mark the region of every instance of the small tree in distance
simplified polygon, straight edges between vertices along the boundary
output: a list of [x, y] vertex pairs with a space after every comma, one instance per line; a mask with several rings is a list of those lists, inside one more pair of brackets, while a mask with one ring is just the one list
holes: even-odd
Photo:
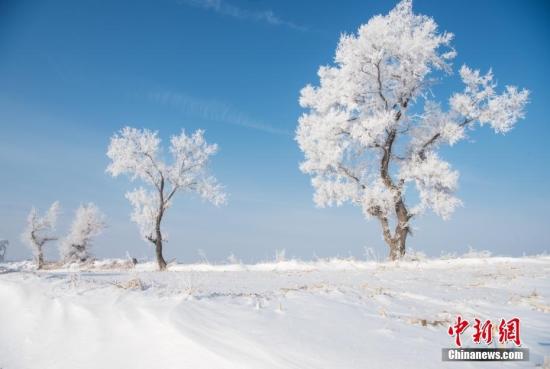
[[133, 207], [131, 218], [139, 227], [142, 237], [154, 244], [157, 262], [160, 270], [166, 270], [166, 263], [162, 254], [164, 238], [161, 229], [161, 224], [166, 211], [169, 207], [174, 196], [179, 191], [196, 192], [202, 197], [217, 205], [225, 203], [225, 195], [221, 187], [213, 176], [208, 175], [207, 168], [210, 156], [217, 152], [217, 144], [207, 144], [204, 138], [204, 131], [198, 130], [188, 137], [182, 129], [181, 135], [171, 136], [170, 152], [172, 156], [172, 164], [166, 164], [161, 158], [160, 139], [157, 133], [146, 129], [139, 129], [126, 127], [112, 137], [107, 153], [111, 161], [106, 171], [114, 177], [124, 174], [130, 175], [131, 180], [139, 179], [150, 186], [153, 190], [147, 190], [141, 187], [125, 194]]
[[72, 261], [83, 262], [89, 260], [91, 256], [90, 250], [93, 238], [101, 233], [106, 226], [104, 216], [92, 202], [85, 205], [81, 205], [77, 210], [68, 235], [60, 242], [60, 252], [61, 256], [64, 261]]
[[4, 262], [6, 257], [7, 249], [9, 245], [9, 240], [4, 239], [0, 239], [0, 262]]
[[32, 208], [27, 218], [27, 226], [22, 235], [22, 239], [31, 249], [35, 258], [37, 269], [42, 269], [44, 263], [43, 250], [45, 243], [56, 240], [58, 239], [53, 233], [60, 210], [59, 202], [55, 201], [50, 207], [44, 216], [40, 216], [36, 208]]
[[[460, 76], [465, 85], [464, 91], [452, 94], [446, 107], [433, 100], [430, 88], [437, 78], [451, 72], [451, 61], [457, 55], [450, 45], [453, 34], [438, 31], [435, 21], [430, 17], [413, 14], [411, 0], [403, 0], [386, 16], [377, 15], [360, 27], [356, 35], [342, 35], [336, 51], [335, 65], [319, 68], [320, 85], [316, 87], [309, 85], [301, 90], [300, 105], [308, 110], [299, 120], [296, 139], [306, 158], [300, 167], [303, 172], [311, 175], [315, 191], [314, 200], [318, 206], [340, 205], [347, 202], [360, 206], [367, 218], [374, 217], [380, 222], [383, 237], [389, 248], [390, 259], [395, 260], [404, 255], [412, 218], [428, 209], [446, 219], [462, 202], [453, 195], [457, 188], [458, 172], [439, 156], [438, 149], [444, 145], [453, 145], [462, 140], [478, 125], [488, 125], [497, 133], [507, 133], [524, 114], [524, 108], [528, 100], [528, 92], [509, 85], [499, 94], [491, 71], [484, 75], [466, 66], [461, 67]], [[413, 183], [416, 189], [419, 202], [412, 206], [407, 203], [407, 188]]]

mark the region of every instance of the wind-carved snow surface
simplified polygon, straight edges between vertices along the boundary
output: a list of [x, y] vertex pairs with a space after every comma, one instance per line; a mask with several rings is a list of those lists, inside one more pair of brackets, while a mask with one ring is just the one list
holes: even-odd
[[[154, 263], [139, 264], [134, 270], [117, 269], [113, 261], [96, 262], [88, 271], [72, 268], [35, 272], [30, 262], [0, 264], [0, 367], [5, 369], [122, 368], [240, 368], [328, 368], [415, 368], [540, 367], [550, 354], [550, 256], [516, 258], [474, 257], [464, 258], [379, 263], [350, 260], [322, 260], [314, 262], [284, 261], [251, 265], [170, 264], [167, 272], [156, 272]], [[447, 329], [458, 313], [472, 322], [474, 317], [493, 320], [520, 318], [522, 346], [530, 349], [531, 361], [511, 363], [445, 363], [441, 361], [441, 348], [453, 346], [453, 338], [448, 336]], [[463, 346], [472, 347], [471, 330], [462, 335]]]

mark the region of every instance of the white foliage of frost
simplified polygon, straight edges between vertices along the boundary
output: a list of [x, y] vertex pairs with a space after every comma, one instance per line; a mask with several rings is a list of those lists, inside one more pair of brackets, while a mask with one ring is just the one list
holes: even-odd
[[114, 177], [123, 174], [129, 175], [132, 180], [139, 179], [152, 187], [152, 191], [142, 188], [129, 192], [125, 195], [133, 207], [131, 218], [139, 227], [141, 235], [146, 239], [151, 240], [155, 239], [155, 226], [156, 218], [169, 208], [174, 195], [178, 192], [194, 192], [216, 205], [224, 204], [226, 199], [223, 189], [214, 177], [209, 174], [207, 169], [210, 157], [217, 152], [217, 145], [207, 143], [204, 138], [204, 130], [198, 130], [189, 136], [183, 131], [178, 135], [171, 137], [169, 150], [172, 157], [171, 165], [162, 160], [161, 141], [157, 133], [146, 129], [139, 129], [126, 127], [112, 137], [108, 150], [107, 155], [111, 160], [107, 170]]
[[[126, 193], [126, 197], [131, 203], [133, 210], [131, 214], [131, 220], [139, 226], [140, 234], [144, 237], [153, 237], [155, 230], [155, 219], [158, 213], [159, 207], [159, 199], [156, 192], [147, 190], [141, 187]], [[164, 208], [167, 209], [171, 204], [167, 203]], [[167, 239], [166, 233], [163, 236], [163, 240]]]
[[413, 214], [420, 213], [426, 208], [430, 208], [437, 214], [446, 220], [452, 214], [456, 207], [462, 204], [460, 200], [453, 196], [458, 186], [458, 172], [452, 169], [448, 163], [440, 159], [435, 152], [429, 152], [425, 159], [416, 158], [405, 163], [401, 168], [400, 176], [407, 181], [414, 181], [419, 192], [420, 203], [411, 210]]
[[45, 214], [41, 216], [36, 208], [32, 208], [27, 218], [27, 225], [21, 236], [23, 242], [28, 245], [36, 257], [42, 253], [42, 247], [46, 242], [56, 240], [57, 238], [54, 233], [58, 216], [60, 212], [60, 205], [58, 201], [53, 203]]
[[75, 216], [68, 234], [60, 243], [60, 251], [62, 259], [66, 261], [87, 261], [91, 256], [92, 239], [100, 234], [106, 226], [104, 216], [93, 202], [79, 207], [76, 211]]
[[377, 179], [363, 189], [362, 198], [362, 208], [366, 217], [379, 211], [383, 214], [389, 214], [394, 206], [395, 191], [386, 187], [381, 179]]
[[478, 121], [481, 125], [488, 124], [498, 133], [505, 133], [512, 129], [515, 123], [520, 119], [524, 118], [524, 107], [528, 99], [529, 92], [525, 89], [521, 90], [514, 86], [506, 86], [504, 92], [500, 94], [495, 93], [496, 85], [491, 69], [486, 75], [480, 75], [480, 70], [473, 70], [466, 66], [462, 66], [460, 70], [460, 75], [466, 87], [462, 93], [457, 93], [452, 96], [450, 100], [451, 108], [467, 120]]
[[[466, 137], [466, 129], [472, 129], [476, 122], [480, 125], [488, 124], [498, 133], [508, 132], [520, 118], [524, 118], [524, 108], [528, 100], [528, 92], [509, 85], [499, 94], [491, 71], [485, 75], [464, 65], [459, 71], [465, 87], [463, 92], [453, 94], [449, 100], [449, 110], [445, 111], [439, 103], [427, 99], [430, 84], [438, 77], [452, 72], [451, 60], [457, 55], [451, 45], [453, 34], [439, 31], [434, 20], [428, 16], [413, 14], [411, 0], [402, 0], [389, 14], [375, 16], [359, 28], [356, 34], [343, 34], [339, 41], [333, 65], [320, 67], [318, 74], [320, 81], [318, 86], [308, 85], [301, 90], [300, 105], [308, 110], [300, 117], [295, 139], [306, 157], [299, 169], [312, 176], [315, 203], [320, 206], [340, 205], [347, 202], [361, 206], [366, 216], [392, 217], [396, 202], [403, 198], [408, 183], [414, 183], [419, 195], [420, 202], [412, 207], [411, 215], [430, 209], [446, 219], [461, 202], [454, 195], [457, 188], [458, 173], [435, 152], [442, 144], [453, 145]], [[385, 152], [390, 152], [388, 178], [384, 178], [381, 162]], [[419, 109], [415, 108], [415, 114], [408, 112], [415, 103]]]

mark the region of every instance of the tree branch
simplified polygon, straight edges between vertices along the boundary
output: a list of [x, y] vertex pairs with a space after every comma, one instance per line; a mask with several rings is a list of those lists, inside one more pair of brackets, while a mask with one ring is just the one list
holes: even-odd
[[160, 190], [159, 184], [156, 181], [152, 174], [148, 171], [146, 170], [145, 172], [149, 177], [154, 185], [157, 189], [157, 190], [161, 191]]
[[375, 64], [377, 71], [377, 77], [376, 75], [378, 86], [378, 93], [380, 97], [384, 103], [386, 111], [387, 109], [388, 111], [388, 102], [383, 93], [382, 90], [381, 74], [380, 67], [381, 60], [377, 63]]
[[[435, 134], [423, 144], [422, 145], [420, 151], [419, 150], [418, 155], [422, 161], [426, 159], [426, 152], [428, 148], [432, 145], [441, 137], [441, 133], [439, 132]], [[463, 122], [459, 124], [459, 127], [463, 127], [472, 122], [476, 119], [472, 118], [468, 118], [463, 121]]]
[[365, 185], [361, 183], [360, 179], [355, 175], [347, 168], [344, 167], [340, 165], [338, 167], [339, 171], [343, 172], [345, 176], [346, 176], [354, 181], [358, 184], [359, 184], [362, 189], [365, 189], [366, 187]]
[[394, 243], [394, 238], [392, 237], [388, 219], [381, 211], [378, 207], [374, 207], [376, 208], [369, 209], [369, 213], [373, 216], [379, 219], [383, 231], [383, 235], [385, 242], [389, 245]]
[[392, 154], [392, 148], [394, 141], [396, 137], [396, 130], [392, 129], [388, 134], [385, 144], [382, 148], [383, 154], [381, 161], [380, 168], [380, 174], [383, 181], [386, 186], [387, 187], [392, 189], [397, 190], [389, 173], [389, 167], [390, 161]]
[[163, 173], [162, 172], [155, 161], [154, 160], [148, 153], [144, 152], [143, 155], [148, 158], [149, 158], [153, 166], [157, 171], [161, 177], [163, 177]]
[[165, 204], [169, 202], [173, 196], [179, 188], [178, 184], [177, 186], [176, 184], [174, 187], [167, 197], [166, 196]]

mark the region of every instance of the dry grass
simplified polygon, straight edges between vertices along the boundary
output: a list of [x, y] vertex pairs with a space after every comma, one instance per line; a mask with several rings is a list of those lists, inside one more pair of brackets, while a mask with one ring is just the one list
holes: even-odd
[[145, 290], [146, 288], [144, 284], [140, 279], [136, 277], [125, 282], [118, 282], [116, 281], [112, 284], [118, 288], [136, 290]]

